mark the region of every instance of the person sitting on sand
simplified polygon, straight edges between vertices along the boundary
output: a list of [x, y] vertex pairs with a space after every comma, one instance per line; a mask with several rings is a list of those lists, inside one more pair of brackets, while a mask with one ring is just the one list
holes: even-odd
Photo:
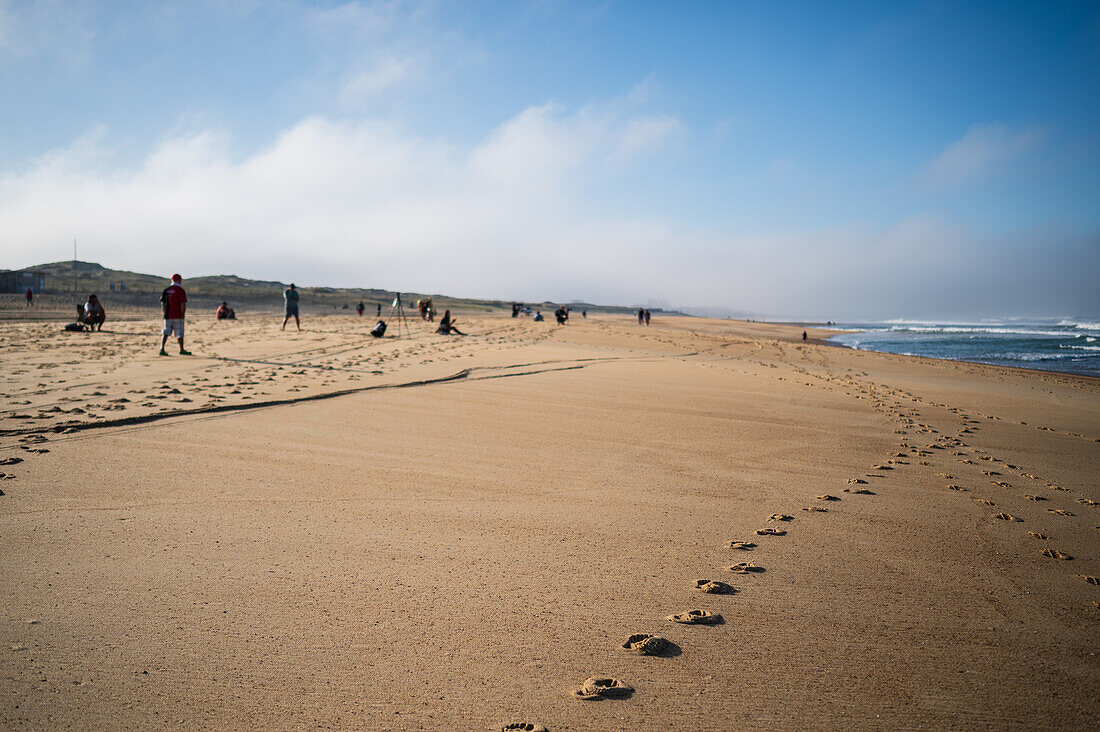
[[89, 325], [92, 331], [101, 330], [102, 325], [105, 321], [105, 310], [98, 300], [97, 295], [93, 293], [89, 295], [88, 299], [83, 308], [83, 316], [82, 320], [85, 324]]
[[542, 322], [544, 321], [544, 317], [542, 315], [540, 311], [536, 311], [534, 316], [533, 319], [534, 322]]
[[459, 330], [455, 327], [454, 321], [451, 318], [450, 310], [446, 310], [440, 321], [440, 324], [437, 330], [437, 333], [445, 335], [457, 334], [458, 335], [467, 335]]
[[218, 320], [235, 319], [235, 311], [228, 306], [227, 302], [224, 301], [216, 310], [216, 319]]

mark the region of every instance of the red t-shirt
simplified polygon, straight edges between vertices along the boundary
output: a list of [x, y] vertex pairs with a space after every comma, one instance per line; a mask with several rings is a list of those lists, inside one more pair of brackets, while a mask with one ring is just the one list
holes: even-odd
[[166, 291], [168, 298], [168, 306], [166, 314], [166, 319], [184, 319], [183, 305], [187, 302], [185, 290], [179, 284], [172, 284]]

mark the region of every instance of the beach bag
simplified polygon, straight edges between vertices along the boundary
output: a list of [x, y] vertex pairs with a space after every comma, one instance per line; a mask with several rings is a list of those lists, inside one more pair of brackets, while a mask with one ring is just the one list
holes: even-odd
[[64, 326], [64, 330], [71, 332], [81, 332], [85, 331], [85, 325], [82, 323], [69, 323]]
[[373, 337], [378, 338], [382, 337], [385, 333], [387, 328], [387, 324], [380, 319], [370, 332]]

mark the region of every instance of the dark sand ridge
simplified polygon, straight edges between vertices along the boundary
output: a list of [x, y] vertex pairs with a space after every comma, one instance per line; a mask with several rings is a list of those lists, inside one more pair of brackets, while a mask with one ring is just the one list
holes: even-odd
[[[25, 458], [0, 485], [0, 532], [5, 542], [2, 674], [0, 717], [7, 724], [290, 726], [321, 724], [381, 728], [494, 728], [525, 719], [556, 729], [824, 726], [843, 718], [856, 726], [1083, 726], [1096, 723], [1098, 588], [1081, 577], [1099, 575], [1095, 505], [1099, 433], [1096, 382], [807, 346], [761, 337], [752, 325], [687, 320], [640, 330], [625, 320], [589, 320], [554, 332], [488, 319], [471, 328], [494, 335], [388, 344], [379, 378], [413, 381], [475, 367], [516, 365], [517, 378], [453, 381], [217, 416], [204, 415], [49, 437], [47, 444], [9, 435], [5, 441], [50, 452], [0, 451]], [[130, 386], [96, 388], [106, 393], [192, 380], [209, 368], [137, 354], [121, 365]], [[577, 701], [570, 692], [590, 676], [616, 677], [635, 689], [627, 699]], [[664, 636], [679, 649], [675, 656], [646, 658], [620, 647], [636, 632]], [[223, 341], [219, 355], [236, 359], [279, 356], [259, 330], [250, 345]], [[346, 372], [308, 369], [279, 388], [333, 389]], [[693, 608], [720, 613], [724, 623], [708, 627], [667, 623], [664, 616]], [[210, 377], [252, 380], [276, 367], [220, 362]], [[699, 577], [729, 582], [738, 593], [712, 596], [695, 589]], [[333, 323], [316, 347], [344, 348], [345, 327]], [[15, 387], [40, 388], [34, 378], [66, 369], [29, 369]], [[724, 568], [746, 560], [767, 571], [741, 576]], [[759, 545], [747, 552], [725, 548], [735, 539]], [[777, 526], [786, 536], [756, 535]]]

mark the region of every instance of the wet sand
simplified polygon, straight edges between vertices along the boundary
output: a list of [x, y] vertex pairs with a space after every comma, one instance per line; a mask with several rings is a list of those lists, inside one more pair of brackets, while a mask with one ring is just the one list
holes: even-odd
[[[1100, 380], [853, 351], [798, 341], [801, 327], [658, 317], [647, 329], [628, 317], [575, 317], [567, 328], [523, 319], [458, 316], [469, 338], [445, 337], [412, 320], [412, 338], [367, 337], [372, 318], [306, 315], [303, 332], [279, 332], [280, 316], [248, 314], [238, 323], [190, 319], [189, 357], [159, 357], [156, 320], [109, 323], [103, 334], [60, 334], [57, 323], [5, 322], [0, 331], [0, 362], [7, 376], [0, 395], [0, 542], [4, 558], [0, 581], [0, 722], [4, 727], [492, 729], [523, 721], [561, 729], [720, 729], [778, 727], [1090, 727], [1100, 723], [1100, 506]], [[573, 695], [589, 677], [617, 679], [632, 693]], [[635, 633], [669, 641], [657, 656], [622, 648]], [[714, 624], [673, 623], [665, 618], [693, 609], [720, 616]], [[699, 579], [724, 583], [732, 593], [703, 593]]]

